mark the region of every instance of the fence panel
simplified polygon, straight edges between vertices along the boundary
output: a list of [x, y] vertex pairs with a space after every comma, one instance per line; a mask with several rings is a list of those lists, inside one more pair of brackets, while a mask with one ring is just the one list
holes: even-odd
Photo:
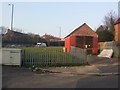
[[77, 63], [82, 63], [80, 62], [85, 63], [86, 63], [87, 53], [86, 49], [79, 48], [71, 46], [70, 53], [74, 56], [78, 58], [79, 58], [79, 62]]
[[73, 47], [71, 47], [71, 53], [68, 53], [64, 52], [62, 48], [50, 48], [44, 47], [46, 48], [39, 48], [39, 50], [24, 49], [22, 52], [22, 59], [23, 65], [30, 65], [45, 66], [57, 66], [72, 65], [78, 65], [85, 64], [86, 62], [86, 51], [82, 49], [77, 49]]

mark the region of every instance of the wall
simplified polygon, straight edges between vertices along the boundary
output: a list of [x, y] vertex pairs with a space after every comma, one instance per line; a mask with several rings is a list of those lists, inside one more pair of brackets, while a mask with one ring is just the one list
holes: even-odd
[[83, 49], [71, 46], [70, 49], [71, 47], [70, 53], [74, 56], [79, 58], [84, 61], [88, 60], [87, 59], [87, 53], [86, 49]]
[[116, 24], [115, 27], [115, 41], [120, 41], [120, 24]]
[[70, 38], [68, 37], [66, 38], [65, 39], [65, 50], [66, 52], [70, 52]]
[[71, 35], [70, 38], [70, 46], [76, 46], [76, 36]]
[[113, 56], [118, 58], [119, 57], [120, 59], [120, 47], [114, 46], [113, 47], [113, 52], [114, 50]]
[[98, 37], [94, 37], [93, 40], [93, 54], [98, 54]]
[[75, 42], [76, 44], [75, 40], [75, 36], [70, 36], [66, 38], [65, 41], [65, 50], [66, 52], [70, 52], [70, 46], [75, 46]]
[[104, 46], [105, 46], [105, 42], [99, 42], [98, 44], [98, 48], [101, 50], [99, 51], [103, 50]]

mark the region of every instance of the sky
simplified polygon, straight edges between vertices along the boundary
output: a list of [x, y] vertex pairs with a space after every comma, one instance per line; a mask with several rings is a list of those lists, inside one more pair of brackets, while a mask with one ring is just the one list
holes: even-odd
[[[106, 15], [111, 11], [115, 11], [116, 14], [118, 14], [118, 2], [10, 2], [14, 4], [14, 20], [13, 27], [21, 29], [26, 33], [32, 32], [31, 33], [39, 34], [40, 36], [46, 34], [44, 33], [50, 34], [54, 36], [58, 36], [59, 38], [60, 28], [61, 26], [61, 37], [65, 37], [67, 35], [75, 29], [80, 26], [84, 23], [87, 23], [94, 31], [99, 25], [103, 24], [104, 16]], [[0, 7], [2, 7], [1, 11], [0, 12], [0, 17], [2, 17], [2, 22], [0, 22], [0, 26], [10, 27], [11, 13], [11, 7], [7, 5], [10, 3], [8, 2], [3, 2], [1, 4], [0, 2]]]

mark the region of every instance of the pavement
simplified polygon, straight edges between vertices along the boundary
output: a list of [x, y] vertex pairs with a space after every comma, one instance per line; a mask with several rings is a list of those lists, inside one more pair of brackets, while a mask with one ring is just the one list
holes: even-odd
[[41, 71], [46, 72], [57, 73], [70, 74], [85, 75], [119, 75], [120, 73], [119, 74], [118, 69], [120, 65], [119, 63], [120, 61], [118, 58], [113, 58], [107, 59], [109, 58], [103, 58], [95, 56], [87, 56], [87, 62], [90, 64], [86, 66], [80, 66], [64, 67], [55, 67], [41, 68], [37, 68], [40, 69], [37, 71], [38, 70], [34, 70], [34, 72], [39, 73], [39, 71], [39, 70]]

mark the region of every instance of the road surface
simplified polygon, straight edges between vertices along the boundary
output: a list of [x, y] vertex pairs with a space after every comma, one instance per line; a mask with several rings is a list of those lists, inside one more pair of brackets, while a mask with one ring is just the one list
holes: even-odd
[[81, 75], [64, 74], [57, 73], [57, 74], [52, 73], [51, 75], [51, 73], [41, 74], [36, 74], [30, 71], [29, 69], [25, 68], [15, 67], [3, 66], [3, 82], [2, 87], [5, 88], [117, 88], [118, 86], [118, 75], [101, 76], [97, 76]]

